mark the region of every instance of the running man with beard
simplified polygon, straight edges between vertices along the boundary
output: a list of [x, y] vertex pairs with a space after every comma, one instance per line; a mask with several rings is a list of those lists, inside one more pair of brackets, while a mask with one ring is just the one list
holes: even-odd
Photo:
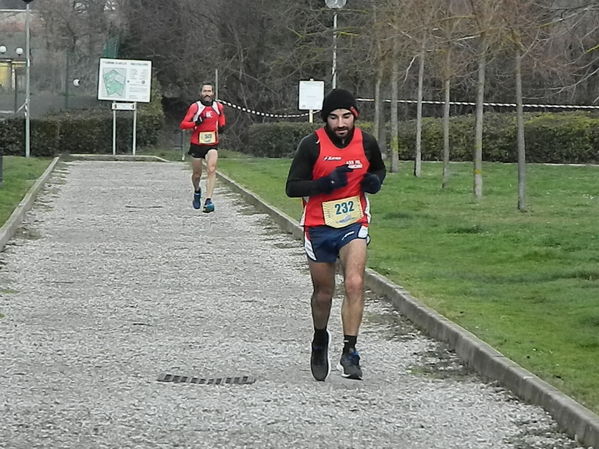
[[216, 169], [218, 157], [218, 150], [219, 136], [223, 131], [226, 125], [226, 121], [224, 113], [224, 106], [220, 103], [215, 101], [214, 86], [210, 83], [202, 83], [200, 100], [190, 105], [184, 118], [180, 124], [180, 129], [193, 129], [190, 139], [190, 146], [188, 154], [192, 156], [192, 183], [194, 190], [193, 207], [198, 210], [201, 206], [201, 190], [200, 185], [203, 163], [202, 158], [206, 161], [207, 170], [206, 195], [203, 211], [208, 213], [213, 212], [215, 208], [212, 198], [216, 180]]
[[364, 309], [364, 277], [367, 257], [368, 227], [370, 220], [370, 206], [367, 194], [373, 194], [379, 191], [386, 174], [386, 170], [376, 138], [355, 127], [355, 121], [359, 115], [355, 99], [349, 91], [342, 89], [334, 89], [324, 98], [321, 115], [325, 125], [301, 140], [291, 165], [286, 184], [286, 192], [289, 197], [303, 197], [304, 209], [300, 224], [304, 227], [304, 245], [313, 286], [311, 308], [314, 330], [311, 357], [311, 370], [315, 380], [324, 381], [330, 372], [329, 354], [330, 334], [327, 329], [335, 286], [336, 261], [340, 260], [344, 282], [344, 297], [341, 310], [341, 316], [344, 338], [344, 346], [338, 366], [343, 377], [362, 380], [362, 371], [356, 344]]

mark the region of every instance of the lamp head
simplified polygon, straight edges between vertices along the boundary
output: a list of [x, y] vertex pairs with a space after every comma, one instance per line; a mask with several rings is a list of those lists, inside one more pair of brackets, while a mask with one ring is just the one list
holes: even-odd
[[346, 0], [325, 0], [327, 7], [335, 9], [339, 9], [344, 7], [346, 3]]

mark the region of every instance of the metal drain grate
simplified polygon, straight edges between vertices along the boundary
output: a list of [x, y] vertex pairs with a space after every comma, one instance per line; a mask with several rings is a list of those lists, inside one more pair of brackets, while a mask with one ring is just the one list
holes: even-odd
[[244, 385], [253, 384], [256, 380], [255, 378], [248, 376], [226, 377], [206, 378], [191, 376], [176, 375], [164, 373], [159, 376], [157, 380], [161, 382], [183, 383], [187, 383], [203, 385], [223, 385], [227, 384], [238, 385]]

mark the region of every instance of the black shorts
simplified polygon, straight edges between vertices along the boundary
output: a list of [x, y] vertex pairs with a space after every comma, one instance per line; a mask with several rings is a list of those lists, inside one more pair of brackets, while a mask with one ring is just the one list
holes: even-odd
[[327, 226], [320, 226], [306, 227], [304, 231], [304, 249], [308, 257], [312, 260], [316, 262], [334, 263], [338, 258], [340, 249], [349, 242], [355, 239], [364, 239], [368, 245], [370, 238], [368, 232], [368, 227], [360, 223], [355, 223], [342, 228], [334, 228]]
[[217, 151], [217, 146], [213, 145], [199, 145], [192, 143], [191, 142], [190, 147], [188, 153], [190, 155], [194, 158], [201, 158], [205, 159], [205, 157], [208, 151], [213, 149]]

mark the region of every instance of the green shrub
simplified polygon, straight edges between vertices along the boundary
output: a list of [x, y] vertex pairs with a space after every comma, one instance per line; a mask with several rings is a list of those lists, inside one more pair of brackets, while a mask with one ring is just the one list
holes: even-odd
[[[111, 109], [99, 109], [62, 113], [30, 120], [31, 142], [31, 156], [49, 157], [64, 153], [112, 153], [113, 115]], [[158, 141], [160, 132], [164, 123], [164, 116], [160, 102], [161, 96], [159, 83], [154, 79], [152, 88], [151, 103], [138, 103], [136, 145], [140, 147], [155, 145]], [[24, 118], [11, 118], [0, 122], [0, 140], [3, 145], [4, 155], [23, 155], [24, 151], [25, 127]], [[118, 152], [131, 152], [133, 133], [133, 112], [117, 112], [116, 129], [116, 147]], [[109, 107], [107, 101], [104, 106]]]
[[[524, 113], [527, 162], [552, 163], [599, 163], [599, 118], [591, 112], [561, 112], [559, 113]], [[483, 125], [483, 160], [497, 162], [517, 162], [517, 126], [515, 113], [485, 113]], [[473, 160], [475, 120], [473, 115], [451, 117], [450, 122], [450, 160], [455, 161], [469, 161]], [[442, 160], [443, 137], [442, 130], [442, 120], [438, 118], [425, 118], [423, 122], [422, 141], [422, 159], [427, 160]], [[415, 143], [416, 125], [415, 121], [401, 122], [399, 127], [400, 159], [414, 159]], [[387, 124], [387, 136], [391, 135]]]
[[567, 163], [599, 163], [599, 118], [587, 114], [570, 112], [558, 114], [542, 114], [526, 123], [527, 151], [527, 159], [532, 162]]
[[[248, 144], [242, 151], [259, 157], [270, 157], [274, 158], [289, 157], [293, 156], [301, 139], [322, 126], [322, 122], [316, 121], [315, 123], [303, 122], [280, 122], [250, 125], [248, 132]], [[367, 132], [371, 132], [372, 124], [367, 122], [359, 122], [358, 126]]]
[[[544, 113], [525, 113], [526, 158], [530, 162], [561, 163], [599, 163], [599, 117], [592, 112], [574, 112]], [[244, 151], [256, 156], [275, 157], [287, 157], [293, 154], [301, 138], [319, 127], [322, 123], [283, 123], [252, 125], [249, 130], [249, 143]], [[483, 160], [497, 162], [517, 162], [517, 125], [515, 113], [485, 113], [483, 125]], [[475, 122], [475, 115], [451, 116], [450, 123], [450, 160], [455, 161], [469, 161], [473, 160]], [[442, 160], [443, 143], [442, 120], [438, 118], [424, 118], [422, 126], [422, 160]], [[413, 159], [415, 154], [416, 121], [413, 120], [399, 123], [399, 158], [405, 160]], [[372, 132], [372, 122], [357, 122], [359, 126], [367, 132]], [[390, 148], [390, 125], [386, 124], [386, 141], [381, 147]]]
[[318, 123], [313, 123], [278, 122], [274, 123], [255, 124], [250, 126], [248, 130], [248, 145], [241, 151], [260, 157], [271, 157], [275, 158], [288, 157], [293, 155], [301, 139], [312, 132], [321, 125]]

